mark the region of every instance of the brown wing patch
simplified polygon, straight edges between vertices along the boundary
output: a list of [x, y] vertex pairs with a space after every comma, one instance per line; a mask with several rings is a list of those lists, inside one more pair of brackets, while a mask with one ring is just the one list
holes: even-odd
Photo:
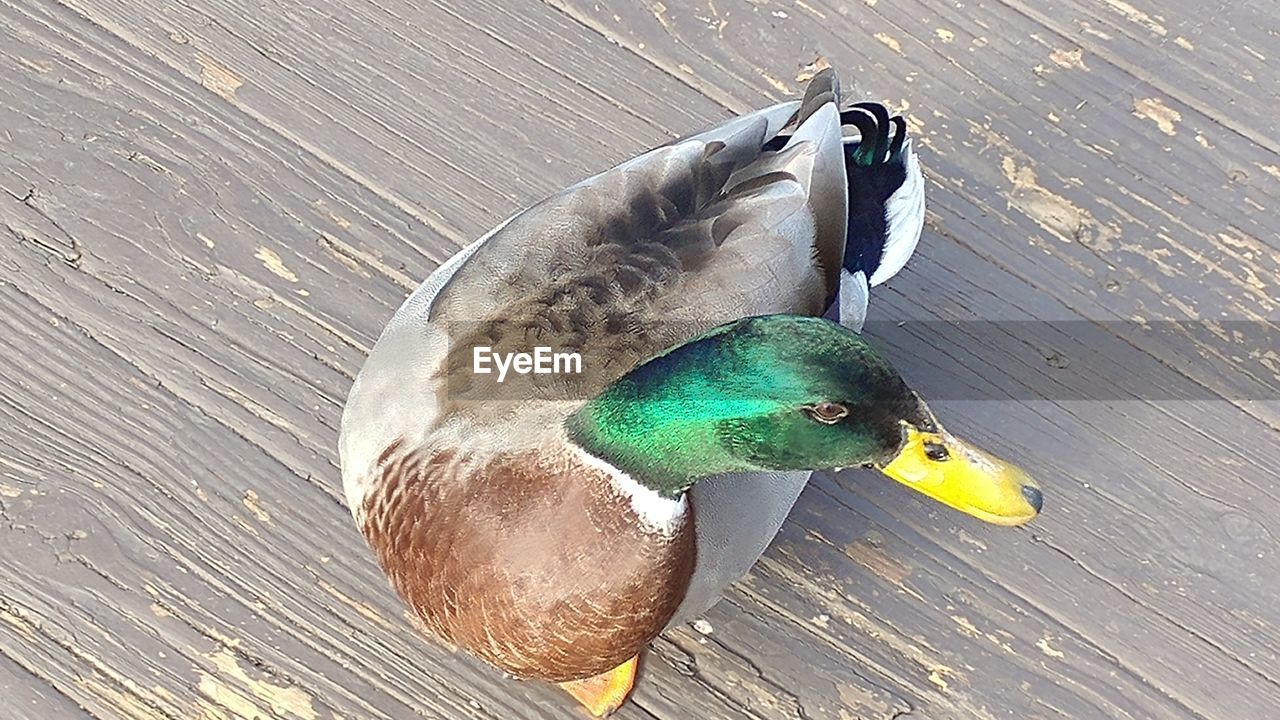
[[[563, 398], [580, 399], [588, 397], [662, 346], [666, 330], [645, 322], [643, 309], [652, 295], [665, 289], [685, 268], [685, 262], [660, 242], [621, 244], [612, 243], [594, 247], [584, 265], [560, 273], [486, 317], [450, 323], [450, 349], [438, 372], [449, 401], [460, 403], [508, 399]], [[535, 375], [509, 376], [500, 384], [496, 375], [474, 373], [473, 349], [486, 346], [492, 354], [531, 352], [537, 346], [582, 354], [582, 376]]]
[[[507, 301], [482, 317], [449, 319], [450, 349], [439, 371], [449, 402], [461, 403], [513, 399], [586, 399], [642, 361], [707, 327], [667, 327], [667, 319], [654, 315], [660, 300], [676, 296], [711, 263], [717, 262], [717, 251], [730, 235], [767, 211], [771, 190], [797, 179], [784, 169], [797, 150], [761, 153], [759, 146], [731, 146], [714, 142], [706, 144], [700, 160], [677, 172], [647, 172], [607, 186], [613, 189], [581, 188], [561, 204], [546, 226], [530, 227], [518, 218], [511, 229], [524, 234], [529, 244], [556, 243], [556, 234], [574, 228], [578, 250], [555, 258], [545, 275], [531, 274], [526, 266], [512, 267], [501, 281]], [[474, 373], [474, 349], [480, 346], [495, 354], [530, 352], [537, 345], [582, 355], [581, 377], [542, 376], [509, 377], [500, 383], [496, 376]], [[764, 122], [743, 132], [763, 136]], [[731, 262], [745, 258], [735, 250], [727, 256]], [[803, 198], [795, 197], [791, 205], [802, 205]]]
[[671, 538], [644, 532], [634, 523], [627, 501], [616, 494], [603, 474], [578, 464], [566, 453], [522, 452], [479, 464], [448, 450], [429, 455], [413, 450], [392, 456], [366, 499], [365, 535], [394, 587], [434, 634], [516, 676], [559, 682], [597, 675], [628, 660], [663, 629], [682, 600], [692, 575], [695, 552], [692, 533], [683, 528]]

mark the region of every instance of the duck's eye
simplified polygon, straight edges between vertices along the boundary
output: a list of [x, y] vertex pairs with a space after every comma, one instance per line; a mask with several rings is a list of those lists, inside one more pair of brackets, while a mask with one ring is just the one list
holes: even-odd
[[849, 409], [843, 404], [832, 402], [823, 402], [815, 405], [805, 406], [803, 409], [810, 417], [819, 422], [826, 424], [834, 424], [846, 417], [849, 413]]
[[949, 459], [949, 453], [946, 447], [939, 443], [927, 442], [923, 445], [926, 456], [931, 460], [941, 462]]

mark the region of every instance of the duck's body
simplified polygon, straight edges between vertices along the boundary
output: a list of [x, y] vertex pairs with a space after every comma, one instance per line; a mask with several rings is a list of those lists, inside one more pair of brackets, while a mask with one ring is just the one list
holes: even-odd
[[[565, 682], [605, 673], [627, 661], [674, 620], [700, 614], [754, 563], [778, 529], [809, 477], [810, 470], [773, 470], [769, 463], [726, 464], [755, 470], [716, 474], [693, 484], [697, 459], [681, 471], [682, 439], [663, 452], [671, 464], [655, 474], [652, 462], [588, 445], [610, 442], [607, 407], [595, 426], [576, 424], [586, 403], [657, 354], [743, 316], [820, 316], [838, 302], [846, 323], [861, 327], [869, 281], [880, 283], [899, 269], [914, 246], [923, 221], [923, 186], [901, 122], [872, 109], [845, 114], [874, 144], [844, 138], [833, 74], [816, 77], [804, 101], [777, 105], [657, 149], [582, 182], [517, 215], [445, 263], [399, 309], [371, 354], [347, 401], [341, 440], [344, 486], [351, 509], [393, 584], [432, 632], [519, 677]], [[477, 374], [474, 366], [477, 346], [497, 355], [539, 347], [582, 354], [580, 374]], [[851, 190], [851, 179], [874, 178]]]

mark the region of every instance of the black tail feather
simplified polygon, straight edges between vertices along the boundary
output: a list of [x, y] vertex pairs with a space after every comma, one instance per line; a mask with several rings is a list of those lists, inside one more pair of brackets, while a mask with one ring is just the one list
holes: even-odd
[[845, 157], [849, 186], [849, 225], [843, 266], [851, 273], [862, 271], [870, 278], [883, 255], [888, 233], [885, 203], [906, 180], [906, 169], [902, 154], [907, 135], [906, 121], [899, 116], [890, 116], [884, 104], [860, 101], [841, 114], [841, 123], [857, 127], [858, 138], [846, 140]]
[[[890, 114], [887, 108], [879, 102], [862, 101], [854, 103], [840, 112], [840, 125], [856, 129], [856, 135], [851, 132], [844, 140], [845, 163], [849, 190], [848, 226], [843, 267], [851, 273], [862, 271], [870, 279], [880, 264], [891, 231], [886, 212], [886, 203], [907, 179], [907, 158], [903, 156], [908, 134], [906, 121], [900, 116]], [[796, 127], [829, 101], [839, 103], [839, 83], [833, 70], [825, 69], [813, 77], [794, 116], [784, 129], [763, 146], [766, 151], [780, 151], [790, 139]]]

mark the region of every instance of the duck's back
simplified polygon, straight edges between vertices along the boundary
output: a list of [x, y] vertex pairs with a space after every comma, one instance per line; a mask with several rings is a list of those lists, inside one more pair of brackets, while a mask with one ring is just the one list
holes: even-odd
[[407, 303], [402, 321], [445, 329], [452, 338], [445, 367], [451, 380], [470, 381], [473, 347], [485, 346], [498, 353], [527, 351], [531, 343], [583, 355], [582, 372], [571, 380], [580, 400], [590, 396], [640, 362], [719, 324], [747, 315], [782, 313], [813, 315], [822, 313], [838, 290], [847, 200], [838, 115], [830, 104], [813, 113], [784, 149], [766, 152], [764, 146], [796, 112], [798, 103], [789, 103], [739, 118], [708, 132], [662, 147], [559, 193], [513, 218], [474, 251], [429, 303]]

